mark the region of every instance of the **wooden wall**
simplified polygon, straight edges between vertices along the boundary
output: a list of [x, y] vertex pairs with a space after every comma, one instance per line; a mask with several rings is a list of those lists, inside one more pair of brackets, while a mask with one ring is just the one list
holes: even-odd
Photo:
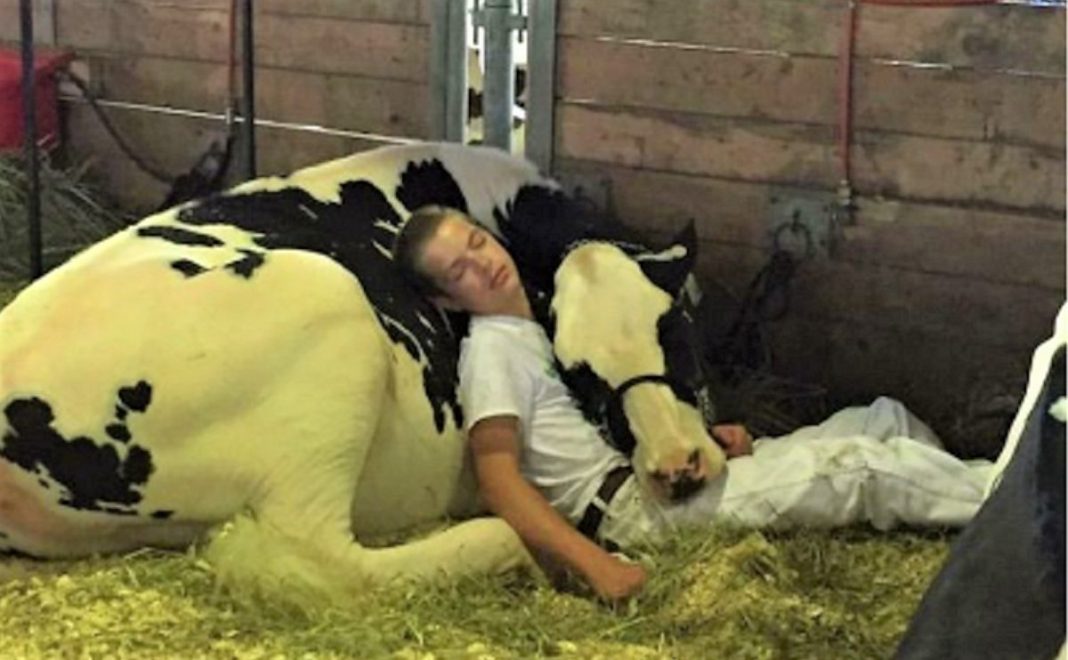
[[[399, 137], [424, 138], [429, 134], [428, 71], [430, 0], [256, 0], [257, 118]], [[57, 46], [74, 50], [102, 99], [222, 114], [227, 104], [228, 0], [58, 0], [54, 5]], [[138, 153], [152, 158], [164, 170], [177, 174], [188, 170], [212, 140], [223, 134], [222, 121], [129, 109], [109, 109], [110, 116]], [[120, 153], [85, 104], [72, 103], [65, 106], [74, 157], [92, 156], [106, 165], [98, 168], [108, 185], [129, 206], [150, 208], [161, 201], [167, 188], [141, 173]], [[367, 140], [266, 127], [257, 132], [258, 163], [261, 174], [277, 173], [377, 145]], [[18, 41], [17, 0], [0, 0], [0, 40], [12, 45]]]
[[[805, 263], [796, 278], [789, 316], [770, 328], [779, 367], [793, 376], [830, 385], [840, 401], [863, 400], [879, 393], [896, 394], [930, 417], [953, 417], [959, 405], [993, 385], [1023, 379], [1032, 347], [1048, 335], [1065, 289], [1065, 11], [1008, 5], [946, 9], [861, 7], [856, 42], [853, 171], [859, 206], [852, 223], [844, 227], [834, 257]], [[835, 140], [837, 59], [845, 2], [838, 0], [705, 0], [683, 3], [666, 0], [615, 0], [610, 11], [601, 0], [560, 0], [556, 173], [567, 181], [601, 183], [617, 213], [627, 221], [666, 233], [690, 216], [698, 220], [702, 271], [740, 294], [767, 258], [770, 186], [785, 185], [834, 191], [840, 176]]]
[[[805, 262], [794, 284], [790, 316], [770, 328], [778, 365], [786, 374], [829, 385], [839, 401], [855, 401], [885, 392], [904, 399], [929, 418], [952, 417], [963, 403], [993, 385], [1022, 381], [1031, 349], [1047, 332], [1065, 290], [1065, 10], [1004, 5], [953, 9], [861, 7], [856, 45], [853, 169], [858, 208], [831, 258]], [[769, 196], [773, 185], [833, 191], [839, 178], [835, 139], [837, 54], [846, 0], [559, 0], [555, 173], [568, 182], [599, 182], [614, 210], [626, 221], [665, 234], [690, 216], [698, 218], [702, 272], [740, 293], [768, 257]], [[428, 136], [429, 0], [257, 0], [258, 117], [415, 138]], [[55, 3], [57, 43], [77, 51], [101, 95], [106, 99], [220, 113], [226, 104], [227, 0], [60, 0]], [[141, 110], [111, 110], [117, 125], [138, 150], [175, 174], [186, 169], [222, 127], [216, 120], [165, 115]], [[152, 207], [165, 189], [141, 174], [117, 150], [84, 105], [74, 102], [66, 107], [73, 153], [97, 158], [110, 187], [128, 204]], [[278, 173], [376, 144], [347, 137], [266, 127], [258, 132], [261, 173]], [[0, 42], [17, 40], [16, 0], [0, 0]]]

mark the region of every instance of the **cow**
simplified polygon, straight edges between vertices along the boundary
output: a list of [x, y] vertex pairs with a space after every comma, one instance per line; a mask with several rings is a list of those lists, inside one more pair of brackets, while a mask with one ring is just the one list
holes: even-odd
[[1066, 613], [1065, 579], [1066, 489], [1065, 423], [1068, 418], [1068, 401], [1065, 397], [1066, 355], [1068, 348], [1068, 305], [1062, 306], [1056, 320], [1052, 337], [1035, 348], [1027, 388], [994, 468], [983, 507], [955, 541], [946, 562], [928, 589], [894, 656], [901, 660], [967, 659], [980, 657], [1049, 659], [1065, 657]]
[[[429, 203], [459, 208], [503, 238], [555, 333], [564, 368], [591, 393], [583, 410], [634, 444], [637, 473], [666, 497], [686, 497], [723, 468], [723, 455], [704, 430], [699, 368], [691, 315], [676, 301], [695, 255], [692, 226], [676, 244], [657, 250], [604, 232], [530, 163], [490, 149], [431, 143], [381, 148], [300, 170], [288, 176], [255, 179], [222, 193], [157, 213], [90, 247], [24, 290], [0, 315], [0, 549], [42, 558], [78, 557], [146, 547], [184, 548], [199, 541], [222, 582], [308, 602], [345, 602], [364, 588], [393, 581], [493, 573], [529, 565], [530, 557], [508, 524], [483, 514], [465, 453], [455, 363], [464, 322], [419, 297], [392, 263], [391, 240], [410, 211]], [[460, 521], [424, 538], [382, 548], [367, 541], [448, 519]], [[589, 307], [600, 301], [595, 337], [582, 331]], [[622, 259], [631, 265], [632, 280], [605, 277]], [[637, 377], [664, 387], [632, 387]]]

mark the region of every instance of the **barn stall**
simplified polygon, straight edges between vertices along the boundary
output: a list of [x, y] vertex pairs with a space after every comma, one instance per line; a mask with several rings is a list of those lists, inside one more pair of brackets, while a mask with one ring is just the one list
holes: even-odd
[[[724, 316], [753, 311], [747, 361], [802, 392], [825, 391], [825, 409], [887, 394], [905, 401], [965, 456], [995, 455], [1024, 385], [1031, 350], [1045, 337], [1065, 292], [1065, 9], [1019, 3], [935, 7], [873, 2], [762, 0], [697, 2], [559, 0], [551, 5], [552, 35], [529, 34], [526, 148], [549, 173], [630, 225], [665, 237], [693, 217], [700, 235], [700, 283], [724, 298]], [[150, 168], [138, 167], [103, 126], [83, 89], [61, 81], [62, 144], [48, 159], [94, 184], [122, 215], [137, 216], [161, 204], [177, 175], [188, 172], [213, 143], [236, 137], [230, 181], [239, 181], [251, 165], [263, 176], [400, 140], [464, 139], [456, 127], [456, 91], [445, 64], [469, 59], [455, 54], [455, 2], [254, 2], [256, 154], [226, 114], [243, 114], [239, 15], [227, 0], [57, 0], [32, 3], [38, 45], [75, 54], [70, 67], [125, 141]], [[800, 618], [787, 627], [746, 609], [698, 616], [678, 604], [702, 598], [667, 576], [643, 609], [597, 620], [595, 633], [483, 618], [466, 628], [424, 603], [389, 599], [374, 619], [385, 633], [368, 643], [373, 652], [616, 655], [623, 644], [636, 657], [705, 657], [714, 643], [728, 656], [888, 655], [948, 544], [947, 539], [850, 531], [817, 538], [747, 536], [680, 550], [679, 566], [713, 581], [725, 571], [744, 576], [724, 598], [755, 594]], [[195, 560], [155, 556], [29, 578], [39, 566], [13, 570], [5, 602], [62, 619], [56, 604], [101, 612], [89, 640], [37, 621], [25, 652], [46, 654], [68, 634], [89, 645], [94, 635], [133, 655], [147, 652], [120, 614], [99, 604], [146, 596], [183, 599], [174, 611], [203, 607], [208, 589], [176, 567]], [[605, 614], [541, 587], [492, 584], [462, 592], [462, 600], [535, 613], [576, 608], [595, 618]], [[255, 647], [257, 618], [241, 612], [234, 625], [174, 646], [203, 643], [205, 653], [288, 653], [274, 645]], [[18, 52], [18, 2], [0, 1], [0, 40]], [[861, 602], [842, 606], [810, 572], [844, 592], [875, 583]], [[768, 277], [774, 251], [792, 254], [791, 268]], [[876, 606], [877, 592], [907, 600], [890, 614]], [[45, 243], [71, 241], [70, 233], [52, 237], [59, 221], [45, 217]], [[843, 582], [830, 578], [814, 557], [834, 557]], [[490, 636], [495, 626], [530, 630], [522, 639]], [[176, 616], [160, 624], [194, 630], [204, 622]], [[13, 238], [24, 221], [8, 212], [0, 223]], [[353, 648], [323, 641], [324, 655], [351, 653]], [[775, 305], [754, 303], [761, 282]], [[322, 638], [354, 630], [346, 620]], [[746, 623], [725, 628], [722, 619], [733, 614]], [[551, 3], [532, 0], [532, 17]], [[64, 245], [51, 245], [55, 260], [64, 257]], [[157, 567], [180, 586], [152, 576]], [[110, 570], [116, 582], [94, 586]], [[293, 647], [315, 653], [315, 640]], [[12, 238], [1, 249], [21, 252]]]

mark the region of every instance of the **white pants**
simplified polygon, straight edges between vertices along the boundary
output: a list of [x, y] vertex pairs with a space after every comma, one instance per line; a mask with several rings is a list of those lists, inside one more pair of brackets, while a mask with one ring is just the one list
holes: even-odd
[[677, 505], [661, 504], [645, 494], [633, 476], [625, 482], [608, 506], [598, 534], [625, 548], [645, 542], [657, 542], [681, 527], [728, 523], [748, 527], [833, 527], [866, 521], [881, 530], [899, 523], [915, 525], [963, 526], [970, 521], [983, 501], [984, 491], [992, 466], [989, 461], [963, 461], [944, 451], [935, 434], [896, 400], [882, 397], [866, 407], [846, 408], [816, 426], [805, 427], [783, 437], [756, 439], [752, 455], [729, 459], [724, 475], [713, 481], [691, 500]]

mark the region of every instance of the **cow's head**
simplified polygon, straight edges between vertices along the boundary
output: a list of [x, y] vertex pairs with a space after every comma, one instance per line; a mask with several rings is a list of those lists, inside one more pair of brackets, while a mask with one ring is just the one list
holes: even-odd
[[665, 251], [630, 254], [610, 243], [592, 242], [576, 248], [565, 258], [556, 274], [552, 308], [555, 319], [554, 348], [569, 383], [589, 417], [605, 417], [613, 442], [624, 451], [633, 450], [634, 468], [645, 486], [660, 499], [678, 501], [691, 495], [724, 469], [725, 455], [706, 430], [702, 403], [701, 352], [692, 317], [684, 310], [680, 294], [694, 262], [696, 238], [691, 225]]

